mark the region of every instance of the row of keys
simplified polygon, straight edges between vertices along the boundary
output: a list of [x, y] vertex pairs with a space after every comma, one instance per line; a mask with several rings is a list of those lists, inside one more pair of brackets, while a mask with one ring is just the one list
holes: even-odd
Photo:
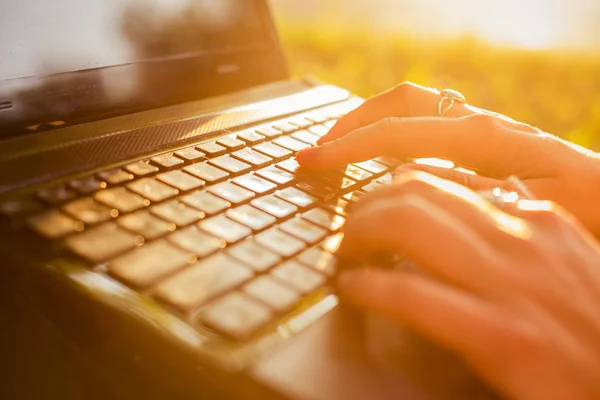
[[[277, 167], [268, 167], [253, 174], [243, 175], [235, 178], [230, 182], [223, 182], [209, 187], [207, 192], [195, 192], [180, 198], [181, 202], [171, 201], [150, 208], [153, 214], [179, 226], [186, 226], [208, 215], [212, 215], [224, 211], [232, 205], [244, 203], [252, 200], [255, 196], [275, 191], [277, 185], [273, 182], [288, 183], [297, 177], [297, 163], [291, 159], [278, 164]], [[94, 198], [82, 198], [69, 203], [62, 207], [63, 212], [89, 227], [115, 218], [120, 214], [128, 214], [149, 206], [152, 202], [159, 203], [171, 199], [179, 194], [179, 190], [186, 191], [203, 187], [206, 182], [182, 171], [170, 171], [151, 178], [145, 178], [129, 183], [126, 188], [121, 187], [101, 190], [95, 194]], [[328, 184], [335, 185], [333, 179], [325, 174], [320, 181], [299, 178], [296, 187], [290, 187], [277, 191], [275, 195], [286, 202], [282, 203], [270, 196], [253, 202], [253, 206], [279, 218], [285, 218], [303, 208], [309, 207], [319, 200], [328, 200], [338, 195], [338, 189]], [[67, 221], [67, 217], [51, 212], [41, 218], [34, 218], [30, 224], [36, 230], [44, 236], [54, 239], [81, 230], [75, 221]], [[201, 176], [208, 180], [212, 179], [206, 173], [206, 169], [217, 171], [225, 177], [225, 172], [203, 163], [191, 165], [189, 170], [200, 174], [200, 167], [204, 168]], [[350, 166], [343, 173], [360, 179], [359, 173], [371, 177], [369, 172]], [[342, 176], [341, 189], [346, 189], [356, 182]], [[55, 222], [61, 229], [50, 230], [45, 226]], [[376, 183], [365, 186], [365, 191], [376, 188]], [[371, 167], [383, 170], [382, 165], [374, 162]], [[190, 209], [184, 205], [190, 206], [203, 213]], [[322, 179], [327, 179], [327, 184], [323, 184]], [[284, 171], [295, 171], [296, 175]], [[329, 210], [336, 212], [335, 208]]]
[[[158, 155], [146, 160], [137, 161], [126, 166], [105, 171], [92, 176], [74, 180], [67, 184], [40, 190], [37, 194], [37, 198], [47, 205], [58, 205], [74, 199], [80, 195], [90, 195], [111, 185], [119, 185], [132, 180], [136, 177], [143, 177], [180, 166], [185, 163], [224, 155], [225, 153], [241, 149], [246, 145], [254, 146], [265, 141], [266, 138], [278, 138], [278, 142], [261, 147], [266, 153], [262, 154], [278, 159], [292, 155], [286, 151], [298, 151], [307, 145], [312, 145], [334, 125], [336, 119], [361, 102], [357, 99], [306, 113], [301, 115], [240, 132], [235, 135], [222, 138], [216, 141], [203, 143], [197, 146], [192, 146], [174, 152]], [[0, 205], [0, 213], [15, 216], [23, 212], [35, 211], [35, 209], [22, 206], [17, 203], [27, 203], [27, 199], [19, 201], [14, 200]], [[233, 156], [254, 166], [264, 165], [265, 159], [249, 152], [244, 152]], [[286, 133], [293, 133], [291, 137], [279, 137]], [[41, 207], [36, 203], [36, 208]]]
[[[46, 204], [53, 205], [58, 205], [74, 199], [79, 195], [88, 195], [104, 189], [109, 185], [119, 185], [132, 180], [136, 177], [142, 177], [157, 173], [161, 169], [169, 169], [182, 165], [186, 161], [196, 161], [207, 157], [216, 157], [224, 155], [227, 151], [238, 150], [229, 157], [212, 159], [210, 163], [226, 171], [219, 171], [204, 163], [187, 171], [192, 173], [197, 172], [200, 180], [194, 180], [178, 171], [172, 171], [159, 175], [158, 179], [183, 191], [188, 191], [202, 186], [206, 183], [201, 179], [206, 177], [208, 183], [228, 178], [230, 174], [236, 174], [247, 171], [252, 167], [264, 166], [276, 160], [290, 157], [293, 153], [314, 144], [319, 136], [304, 130], [295, 132], [295, 137], [279, 137], [272, 143], [263, 143], [255, 149], [242, 149], [246, 143], [253, 145], [264, 141], [265, 137], [252, 130], [237, 134], [241, 138], [227, 137], [215, 142], [207, 142], [195, 147], [191, 147], [174, 152], [156, 156], [146, 161], [142, 160], [129, 164], [124, 167], [101, 172], [95, 177], [88, 177], [74, 180], [65, 185], [42, 189], [37, 193], [37, 197]], [[318, 125], [310, 128], [321, 134], [326, 133], [327, 129], [319, 130]], [[297, 127], [303, 127], [307, 124], [301, 124]], [[17, 215], [16, 211], [10, 214]], [[290, 179], [289, 176], [282, 179]]]

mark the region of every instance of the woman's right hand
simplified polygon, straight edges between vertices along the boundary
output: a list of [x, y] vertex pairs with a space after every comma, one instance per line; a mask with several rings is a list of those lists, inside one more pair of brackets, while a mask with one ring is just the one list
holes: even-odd
[[547, 201], [522, 200], [499, 209], [465, 187], [422, 172], [411, 172], [396, 178], [394, 183], [364, 196], [349, 215], [338, 257], [355, 261], [372, 261], [372, 255], [390, 252], [405, 255], [418, 266], [419, 270], [403, 269], [350, 269], [341, 271], [338, 284], [342, 297], [360, 309], [385, 316], [412, 329], [452, 351], [466, 361], [481, 378], [508, 398], [518, 400], [592, 400], [600, 397], [600, 246], [578, 222], [562, 209]]
[[304, 150], [297, 155], [298, 162], [307, 168], [325, 170], [383, 155], [391, 155], [403, 159], [434, 157], [450, 160], [479, 174], [473, 175], [454, 170], [409, 163], [400, 167], [402, 171], [421, 170], [462, 184], [474, 190], [486, 190], [498, 187], [514, 190], [514, 186], [504, 180], [511, 175], [519, 177], [536, 198], [554, 200], [579, 218], [591, 232], [600, 238], [600, 155], [529, 126], [500, 115], [462, 104], [456, 104], [445, 117], [435, 117], [436, 107], [441, 98], [439, 92], [412, 84], [403, 84], [389, 91], [374, 97], [340, 119], [330, 132], [321, 139], [320, 146]]

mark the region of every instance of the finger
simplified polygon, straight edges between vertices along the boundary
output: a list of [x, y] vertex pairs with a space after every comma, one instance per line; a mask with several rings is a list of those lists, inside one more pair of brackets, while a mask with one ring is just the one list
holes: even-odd
[[492, 242], [498, 242], [505, 239], [489, 233], [494, 231], [494, 224], [483, 215], [473, 210], [469, 225], [454, 214], [467, 212], [459, 211], [452, 201], [443, 208], [418, 194], [409, 194], [402, 196], [379, 200], [361, 209], [355, 211], [349, 218], [344, 230], [345, 236], [337, 253], [343, 266], [345, 260], [367, 260], [371, 255], [389, 252], [403, 254], [426, 272], [463, 287], [490, 295], [496, 292], [498, 286], [510, 276], [510, 270], [499, 270], [495, 261], [499, 255], [492, 246]]
[[498, 188], [509, 191], [514, 190], [513, 185], [505, 180], [491, 178], [464, 172], [454, 169], [438, 167], [413, 163], [400, 165], [394, 172], [394, 177], [413, 171], [423, 171], [441, 178], [452, 181], [469, 188], [474, 191], [493, 190], [494, 188]]
[[482, 218], [486, 222], [480, 226], [487, 226], [494, 232], [497, 228], [497, 215], [499, 210], [490, 202], [465, 186], [418, 170], [414, 170], [395, 177], [393, 183], [366, 194], [353, 206], [353, 214], [356, 215], [361, 210], [378, 201], [397, 197], [409, 194], [419, 194], [441, 206], [445, 209], [452, 209], [453, 215], [463, 220], [473, 223], [475, 219]]
[[[334, 127], [318, 141], [319, 145], [342, 137], [355, 130], [372, 124], [386, 117], [405, 117], [434, 116], [437, 110], [437, 105], [441, 99], [439, 91], [410, 83], [403, 83], [394, 88], [368, 99], [360, 106], [338, 120]], [[462, 104], [456, 104], [447, 112], [446, 117], [462, 117], [478, 112], [468, 108]]]
[[391, 155], [401, 159], [434, 157], [450, 160], [471, 169], [478, 170], [484, 175], [503, 178], [513, 174], [522, 178], [548, 176], [555, 172], [554, 164], [550, 162], [532, 162], [532, 160], [553, 160], [554, 146], [539, 136], [511, 129], [498, 118], [485, 115], [474, 115], [461, 118], [387, 118], [367, 127], [359, 129], [338, 140], [298, 152], [297, 161], [305, 167], [318, 170], [325, 170], [355, 162], [367, 160], [382, 155]]
[[344, 299], [362, 309], [385, 315], [399, 323], [406, 324], [428, 338], [470, 359], [481, 359], [483, 354], [488, 354], [499, 336], [509, 326], [505, 317], [482, 299], [466, 292], [424, 276], [373, 269], [345, 271], [338, 281], [338, 286]]
[[[438, 102], [442, 99], [438, 90], [417, 85], [409, 82], [405, 82], [387, 91], [377, 95], [367, 100], [360, 106], [338, 120], [334, 127], [318, 141], [319, 145], [342, 137], [355, 130], [372, 124], [386, 117], [420, 117], [436, 115]], [[485, 114], [493, 116], [512, 124], [517, 129], [532, 133], [540, 132], [538, 129], [526, 124], [520, 123], [506, 116], [466, 104], [455, 103], [452, 107], [444, 116], [449, 117], [462, 117], [477, 114]]]

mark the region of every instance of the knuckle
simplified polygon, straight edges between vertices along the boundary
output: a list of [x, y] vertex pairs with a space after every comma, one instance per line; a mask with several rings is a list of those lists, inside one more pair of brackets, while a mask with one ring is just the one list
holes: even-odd
[[411, 82], [403, 82], [398, 85], [392, 89], [395, 97], [397, 97], [397, 101], [402, 105], [407, 115], [412, 115], [411, 106], [413, 101], [416, 94], [420, 89], [417, 85]]
[[465, 118], [478, 129], [483, 130], [487, 132], [492, 131], [497, 129], [499, 125], [498, 119], [494, 116], [486, 114], [480, 113], [482, 114], [474, 114]]
[[415, 83], [406, 81], [401, 83], [397, 85], [393, 88], [393, 91], [401, 96], [409, 95], [419, 89], [419, 88]]
[[376, 129], [381, 131], [385, 133], [383, 134], [389, 135], [387, 134], [392, 134], [394, 127], [398, 125], [400, 118], [394, 117], [387, 117], [382, 119], [376, 123]]

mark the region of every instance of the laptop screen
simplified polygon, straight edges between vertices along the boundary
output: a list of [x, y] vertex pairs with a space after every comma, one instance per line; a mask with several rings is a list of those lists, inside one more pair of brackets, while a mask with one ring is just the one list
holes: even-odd
[[3, 0], [0, 4], [0, 96], [0, 133], [8, 134], [21, 131], [37, 131], [153, 107], [216, 95], [278, 79], [283, 75], [280, 57], [264, 1], [246, 0], [82, 0]]

